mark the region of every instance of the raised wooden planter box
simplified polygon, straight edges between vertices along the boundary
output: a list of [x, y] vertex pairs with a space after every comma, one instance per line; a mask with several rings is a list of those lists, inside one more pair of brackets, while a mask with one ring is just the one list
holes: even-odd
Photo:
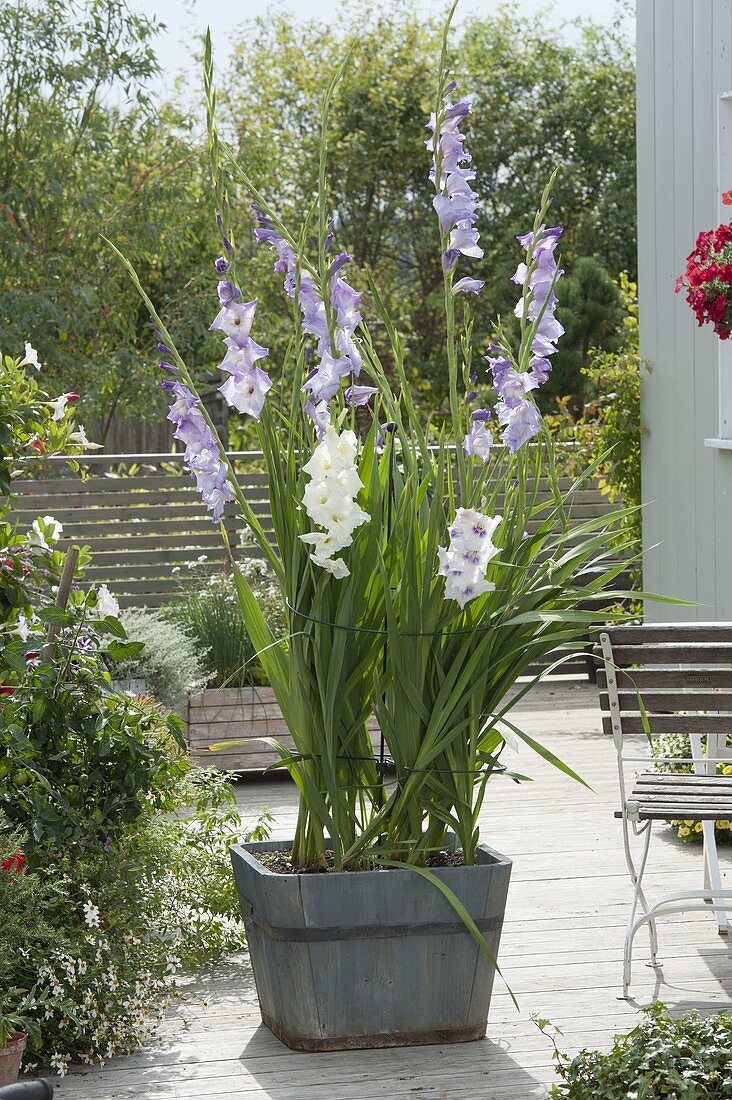
[[[274, 737], [290, 749], [296, 748], [289, 734], [271, 687], [211, 688], [189, 699], [187, 738], [192, 758], [202, 765], [235, 772], [261, 772], [276, 762], [277, 756], [275, 750], [262, 741], [254, 740], [221, 751], [211, 752], [208, 747], [218, 742], [242, 738]], [[371, 726], [375, 752], [378, 752], [379, 738], [378, 727], [373, 719]]]

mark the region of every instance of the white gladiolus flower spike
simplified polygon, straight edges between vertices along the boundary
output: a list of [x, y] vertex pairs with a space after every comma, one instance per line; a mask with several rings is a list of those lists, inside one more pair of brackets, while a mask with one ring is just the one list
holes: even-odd
[[494, 590], [495, 586], [484, 577], [488, 565], [498, 552], [491, 538], [502, 521], [501, 516], [489, 517], [473, 509], [459, 508], [450, 530], [450, 546], [438, 548], [440, 568], [439, 575], [446, 577], [444, 598], [456, 600], [462, 609], [470, 600]]
[[302, 469], [311, 477], [303, 495], [303, 505], [311, 520], [326, 531], [308, 533], [300, 536], [301, 540], [313, 546], [312, 561], [338, 579], [350, 575], [346, 563], [341, 559], [334, 559], [334, 555], [351, 544], [354, 530], [371, 518], [358, 504], [355, 498], [363, 486], [356, 467], [357, 444], [356, 434], [349, 430], [338, 433], [333, 425], [328, 425], [312, 456]]

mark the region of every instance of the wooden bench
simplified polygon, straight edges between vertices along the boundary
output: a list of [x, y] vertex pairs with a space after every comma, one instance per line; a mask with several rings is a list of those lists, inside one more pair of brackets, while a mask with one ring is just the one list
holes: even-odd
[[[686, 623], [633, 626], [608, 626], [594, 637], [593, 654], [598, 666], [597, 679], [605, 733], [613, 736], [617, 753], [622, 807], [614, 815], [622, 819], [625, 852], [634, 892], [624, 951], [623, 994], [628, 996], [633, 938], [644, 922], [648, 924], [654, 966], [657, 949], [656, 917], [665, 913], [708, 908], [716, 913], [719, 934], [728, 934], [727, 912], [732, 909], [732, 890], [722, 888], [713, 822], [732, 818], [732, 776], [719, 775], [717, 765], [732, 759], [726, 743], [732, 731], [732, 623]], [[653, 821], [680, 820], [702, 821], [704, 878], [702, 889], [667, 893], [649, 906], [641, 883], [647, 862]], [[689, 756], [682, 759], [626, 753], [627, 737], [647, 748], [655, 737], [677, 733], [689, 738]], [[625, 770], [629, 763], [646, 765], [627, 785]], [[685, 775], [669, 769], [684, 762], [694, 769]], [[635, 838], [641, 838], [639, 858], [633, 852]]]

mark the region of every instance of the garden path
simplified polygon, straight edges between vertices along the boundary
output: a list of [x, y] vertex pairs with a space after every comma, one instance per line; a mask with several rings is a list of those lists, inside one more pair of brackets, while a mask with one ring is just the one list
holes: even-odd
[[[732, 999], [732, 946], [718, 936], [711, 914], [672, 915], [660, 924], [659, 970], [647, 967], [647, 936], [637, 935], [630, 1003], [620, 999], [622, 943], [630, 896], [619, 822], [611, 816], [618, 802], [613, 744], [602, 735], [596, 690], [587, 684], [561, 682], [543, 685], [520, 709], [523, 728], [565, 758], [594, 788], [589, 792], [523, 749], [516, 768], [537, 778], [531, 785], [495, 780], [483, 813], [483, 836], [490, 845], [514, 858], [514, 866], [500, 956], [506, 980], [520, 1000], [521, 1013], [517, 1013], [502, 982], [497, 978], [485, 1041], [462, 1045], [305, 1055], [287, 1050], [259, 1021], [254, 984], [246, 956], [219, 967], [215, 975], [190, 986], [197, 996], [166, 1021], [162, 1042], [146, 1052], [114, 1060], [103, 1069], [68, 1076], [57, 1089], [61, 1100], [367, 1100], [378, 1097], [417, 1097], [421, 1100], [523, 1100], [544, 1096], [553, 1075], [550, 1042], [528, 1018], [535, 1013], [562, 1028], [561, 1048], [570, 1053], [585, 1045], [608, 1047], [614, 1032], [634, 1025], [639, 1006], [659, 997], [676, 1010], [728, 1008]], [[650, 893], [698, 885], [701, 872], [698, 847], [681, 845], [666, 829], [655, 839], [646, 880]], [[276, 814], [275, 837], [291, 837], [295, 813], [295, 791], [285, 778], [241, 783], [236, 794], [246, 820], [262, 805]], [[730, 878], [732, 852], [722, 847], [722, 866]]]

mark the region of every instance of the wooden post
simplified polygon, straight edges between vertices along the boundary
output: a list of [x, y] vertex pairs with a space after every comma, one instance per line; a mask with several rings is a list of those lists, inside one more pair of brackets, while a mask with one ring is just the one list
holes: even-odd
[[[79, 548], [73, 546], [66, 552], [54, 606], [62, 610], [66, 608], [79, 556]], [[56, 636], [58, 632], [58, 623], [51, 621], [46, 640], [41, 652], [41, 663], [46, 663], [53, 657]]]

